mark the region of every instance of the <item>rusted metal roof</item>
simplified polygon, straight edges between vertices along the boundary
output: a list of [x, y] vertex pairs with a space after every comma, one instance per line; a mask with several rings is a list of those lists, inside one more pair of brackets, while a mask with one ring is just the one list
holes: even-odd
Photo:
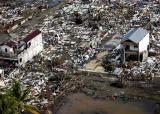
[[31, 40], [41, 33], [41, 31], [37, 29], [36, 30], [32, 32], [23, 39], [24, 42], [27, 42]]
[[15, 42], [11, 40], [8, 41], [4, 43], [4, 44], [10, 47], [12, 47], [16, 45], [16, 42]]

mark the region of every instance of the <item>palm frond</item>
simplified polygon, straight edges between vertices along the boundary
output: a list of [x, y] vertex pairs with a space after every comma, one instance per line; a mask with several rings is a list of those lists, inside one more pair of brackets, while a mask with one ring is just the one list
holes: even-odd
[[40, 114], [40, 111], [35, 107], [31, 105], [25, 105], [25, 110], [30, 113], [33, 114]]
[[23, 101], [27, 98], [30, 92], [30, 89], [25, 89], [27, 90], [24, 90], [21, 96], [20, 100]]

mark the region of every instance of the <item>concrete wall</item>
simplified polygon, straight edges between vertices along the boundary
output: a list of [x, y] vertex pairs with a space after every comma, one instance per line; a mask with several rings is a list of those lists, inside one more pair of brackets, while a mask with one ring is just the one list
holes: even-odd
[[30, 41], [28, 42], [27, 43], [28, 46], [30, 42], [31, 43], [30, 47], [29, 47], [21, 53], [18, 55], [18, 61], [19, 65], [23, 65], [28, 61], [30, 60], [40, 52], [43, 50], [42, 35], [42, 33], [38, 35]]
[[147, 49], [149, 44], [149, 32], [139, 43], [139, 52], [143, 52], [148, 50]]
[[[6, 56], [10, 56], [14, 54], [14, 52], [13, 48], [10, 47], [6, 45], [2, 45], [1, 47], [0, 45], [0, 52], [3, 56], [8, 55]], [[7, 51], [8, 52], [5, 51], [6, 49]]]
[[143, 57], [142, 61], [146, 61], [148, 57], [148, 51], [144, 51], [143, 53]]

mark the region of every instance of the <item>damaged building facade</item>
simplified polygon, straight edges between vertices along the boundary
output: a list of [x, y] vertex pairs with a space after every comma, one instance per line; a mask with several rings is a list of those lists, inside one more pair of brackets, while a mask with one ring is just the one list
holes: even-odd
[[128, 33], [127, 32], [124, 36], [121, 42], [121, 43], [123, 50], [123, 62], [130, 60], [144, 61], [146, 60], [148, 56], [149, 40], [149, 32], [146, 30], [142, 28], [133, 28], [135, 29], [131, 29]]
[[36, 30], [32, 32], [23, 39], [18, 41], [9, 40], [9, 41], [1, 43], [0, 48], [0, 60], [12, 63], [16, 66], [21, 66], [25, 64], [26, 62], [30, 60], [40, 52], [43, 50], [42, 35], [41, 31], [40, 30]]

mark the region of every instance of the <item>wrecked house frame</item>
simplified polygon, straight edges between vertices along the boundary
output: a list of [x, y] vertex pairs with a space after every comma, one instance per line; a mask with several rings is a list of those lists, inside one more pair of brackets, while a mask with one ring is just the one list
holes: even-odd
[[149, 40], [149, 32], [146, 30], [142, 28], [136, 28], [132, 29], [126, 34], [124, 36], [121, 42], [121, 43], [123, 50], [123, 55], [122, 53], [123, 57], [123, 62], [130, 60], [146, 61], [144, 60], [146, 60], [148, 56]]

